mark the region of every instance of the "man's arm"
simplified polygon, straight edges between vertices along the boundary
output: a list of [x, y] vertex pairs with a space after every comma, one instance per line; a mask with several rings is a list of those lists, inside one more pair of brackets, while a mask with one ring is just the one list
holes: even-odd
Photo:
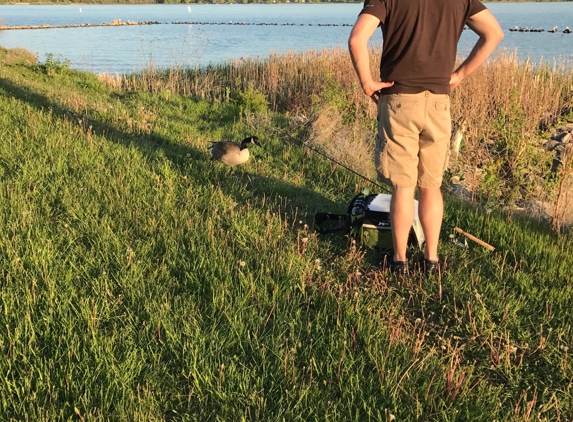
[[377, 102], [380, 90], [387, 87], [392, 86], [395, 82], [387, 82], [375, 81], [372, 77], [370, 66], [370, 59], [368, 47], [368, 41], [375, 32], [380, 24], [380, 20], [374, 16], [369, 14], [361, 14], [358, 18], [352, 30], [348, 41], [349, 51], [354, 67], [364, 93]]
[[504, 37], [503, 31], [495, 18], [490, 11], [486, 9], [477, 13], [469, 18], [467, 23], [468, 27], [478, 35], [479, 39], [466, 59], [452, 74], [450, 82], [451, 89], [453, 89], [458, 85], [477, 68], [484, 63]]

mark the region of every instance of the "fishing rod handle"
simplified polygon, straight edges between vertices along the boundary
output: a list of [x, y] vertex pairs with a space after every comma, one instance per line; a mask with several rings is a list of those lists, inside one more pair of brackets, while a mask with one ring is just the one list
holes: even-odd
[[465, 236], [471, 240], [486, 248], [492, 252], [496, 251], [495, 250], [495, 247], [468, 233], [464, 231], [460, 228], [458, 227], [454, 227], [454, 231], [461, 234]]

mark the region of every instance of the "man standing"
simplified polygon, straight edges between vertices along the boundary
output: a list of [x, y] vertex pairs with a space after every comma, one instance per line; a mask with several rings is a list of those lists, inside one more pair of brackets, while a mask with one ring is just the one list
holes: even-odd
[[[419, 191], [419, 217], [426, 241], [423, 264], [426, 273], [439, 267], [438, 244], [443, 216], [443, 200], [440, 188], [449, 153], [449, 142], [451, 134], [450, 92], [487, 59], [503, 38], [503, 32], [496, 19], [479, 0], [365, 0], [364, 6], [352, 30], [348, 41], [350, 54], [363, 91], [378, 104], [378, 132], [376, 136], [375, 161], [378, 177], [392, 186], [390, 217], [392, 228], [394, 252], [390, 265], [391, 269], [404, 273], [409, 269], [406, 251], [409, 234], [414, 220], [414, 195], [416, 186]], [[382, 29], [383, 45], [380, 67], [380, 82], [371, 76], [368, 42], [380, 25]], [[465, 24], [480, 37], [465, 61], [454, 71], [458, 42]]]

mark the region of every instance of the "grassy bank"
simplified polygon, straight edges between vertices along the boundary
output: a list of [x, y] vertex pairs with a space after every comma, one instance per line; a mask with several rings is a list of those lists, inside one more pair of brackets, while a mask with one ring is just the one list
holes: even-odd
[[[0, 275], [3, 284], [0, 293], [0, 420], [170, 420], [193, 421], [287, 420], [566, 421], [573, 419], [572, 317], [573, 263], [571, 235], [553, 236], [544, 224], [493, 209], [490, 213], [448, 197], [447, 214], [450, 221], [500, 248], [494, 255], [472, 243], [466, 248], [455, 245], [451, 230], [444, 229], [441, 252], [452, 265], [449, 273], [426, 281], [417, 275], [401, 280], [380, 272], [376, 252], [351, 249], [341, 237], [318, 237], [310, 227], [314, 211], [343, 212], [348, 199], [368, 183], [291, 141], [309, 136], [309, 125], [299, 125], [285, 113], [268, 110], [255, 89], [231, 92], [219, 101], [202, 100], [161, 86], [150, 90], [116, 88], [91, 74], [76, 72], [56, 60], [39, 66], [24, 52], [0, 50], [0, 180]], [[226, 138], [238, 140], [255, 133], [264, 149], [251, 148], [252, 160], [234, 173], [210, 162], [206, 148], [212, 140]], [[333, 85], [300, 102], [311, 106], [348, 106]]]

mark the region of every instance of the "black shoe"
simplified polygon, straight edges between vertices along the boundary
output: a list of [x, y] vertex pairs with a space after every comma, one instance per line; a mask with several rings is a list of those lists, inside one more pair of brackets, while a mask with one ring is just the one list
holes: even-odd
[[408, 261], [396, 261], [392, 258], [390, 262], [390, 269], [392, 273], [399, 275], [407, 275], [408, 273]]
[[404, 275], [408, 274], [408, 261], [395, 261], [393, 254], [385, 254], [381, 263], [383, 269], [389, 269], [392, 273], [400, 275]]
[[419, 260], [420, 269], [424, 275], [429, 276], [435, 274], [441, 274], [445, 270], [445, 266], [443, 262], [439, 260], [430, 260], [424, 257]]

